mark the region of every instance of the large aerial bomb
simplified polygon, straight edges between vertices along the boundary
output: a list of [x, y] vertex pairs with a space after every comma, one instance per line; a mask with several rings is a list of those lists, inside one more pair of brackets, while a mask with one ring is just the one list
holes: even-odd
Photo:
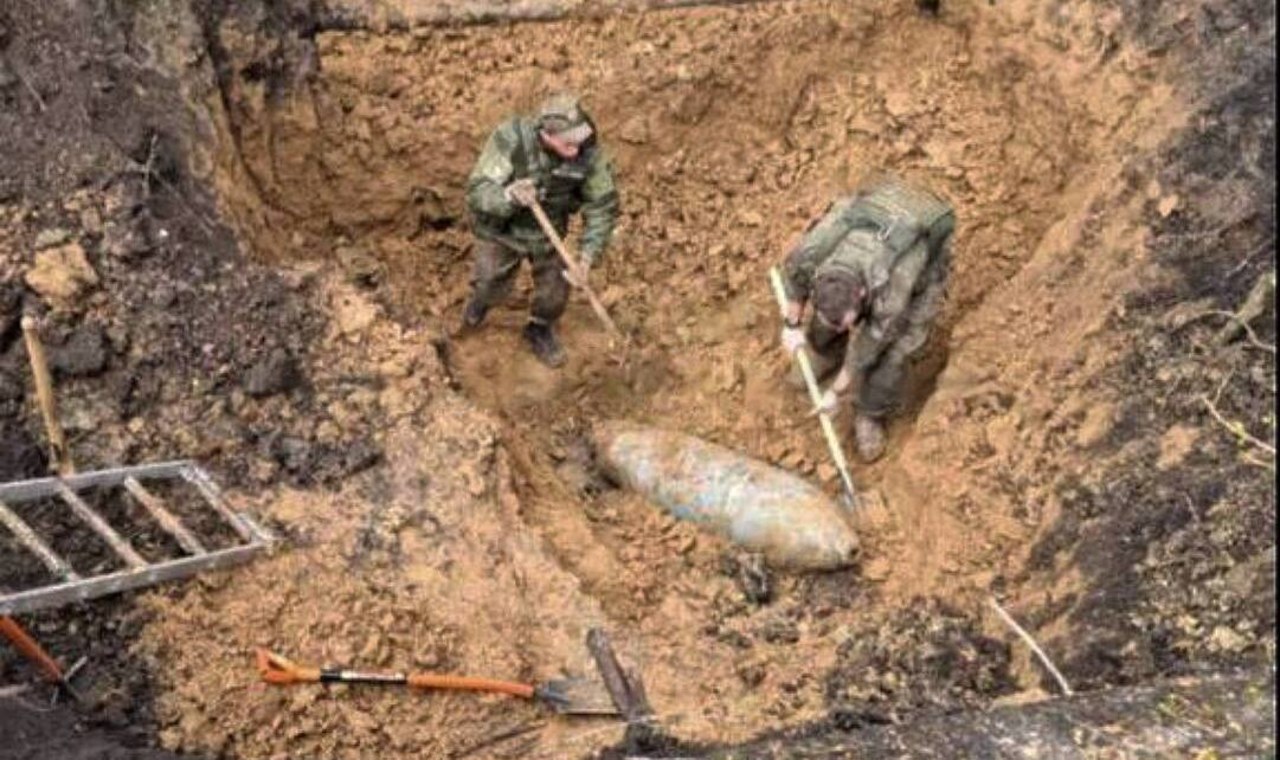
[[620, 485], [633, 489], [680, 519], [691, 521], [748, 549], [761, 552], [771, 564], [803, 570], [829, 570], [851, 565], [858, 553], [858, 540], [836, 503], [810, 483], [790, 473], [725, 448], [688, 435], [617, 421], [597, 423], [594, 432], [598, 460], [605, 474]]

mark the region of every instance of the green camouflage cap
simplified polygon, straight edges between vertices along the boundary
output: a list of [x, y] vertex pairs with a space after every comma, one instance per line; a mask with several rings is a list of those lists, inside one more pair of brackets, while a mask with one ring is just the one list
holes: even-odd
[[537, 117], [539, 128], [561, 140], [579, 144], [586, 141], [592, 135], [593, 131], [585, 113], [582, 109], [578, 97], [570, 93], [558, 93], [545, 100], [539, 109]]

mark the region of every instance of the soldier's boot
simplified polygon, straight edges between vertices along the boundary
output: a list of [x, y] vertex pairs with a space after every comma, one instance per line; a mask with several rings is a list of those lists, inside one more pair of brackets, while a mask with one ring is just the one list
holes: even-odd
[[462, 320], [463, 328], [467, 330], [478, 328], [484, 321], [488, 311], [488, 306], [477, 294], [473, 293], [469, 299], [465, 307]]
[[[839, 360], [825, 356], [815, 351], [807, 345], [802, 349], [808, 357], [816, 380], [820, 383], [833, 373], [839, 366]], [[801, 390], [806, 390], [806, 384], [798, 363], [793, 358], [791, 369], [786, 380], [791, 387]]]
[[886, 447], [886, 437], [884, 425], [882, 420], [859, 413], [856, 413], [854, 421], [854, 434], [856, 450], [860, 459], [866, 463], [874, 462], [882, 456]]
[[551, 325], [531, 321], [524, 327], [524, 336], [536, 358], [550, 368], [558, 368], [564, 365], [566, 356], [557, 338]]

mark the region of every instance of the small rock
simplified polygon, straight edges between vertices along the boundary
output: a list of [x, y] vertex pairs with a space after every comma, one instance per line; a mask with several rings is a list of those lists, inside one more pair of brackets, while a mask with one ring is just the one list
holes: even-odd
[[19, 379], [8, 373], [0, 371], [0, 403], [11, 401], [18, 401], [22, 399], [24, 395], [24, 388], [22, 383]]
[[1248, 639], [1229, 627], [1218, 625], [1209, 636], [1210, 646], [1218, 651], [1233, 652], [1240, 652], [1249, 645]]
[[21, 305], [22, 299], [21, 286], [15, 283], [0, 285], [0, 353], [4, 352], [12, 341], [16, 339], [19, 333], [21, 313]]
[[762, 664], [756, 663], [749, 663], [739, 666], [736, 670], [736, 674], [743, 684], [749, 687], [755, 687], [764, 681], [767, 673], [765, 668]]
[[285, 437], [279, 441], [275, 454], [276, 459], [286, 470], [296, 473], [308, 471], [312, 458], [312, 446], [305, 440], [293, 437]]
[[366, 287], [373, 287], [377, 285], [380, 279], [382, 269], [381, 264], [375, 257], [357, 248], [349, 246], [343, 246], [336, 249], [336, 255], [349, 280], [354, 284]]
[[1086, 413], [1085, 418], [1077, 431], [1076, 440], [1078, 446], [1083, 449], [1089, 449], [1104, 441], [1113, 429], [1115, 422], [1115, 409], [1113, 405], [1106, 403], [1102, 403], [1092, 406]]
[[1157, 205], [1157, 210], [1162, 218], [1167, 218], [1177, 209], [1180, 203], [1180, 197], [1176, 194], [1171, 194], [1161, 199]]
[[83, 248], [74, 242], [59, 247], [43, 250], [37, 254], [34, 266], [26, 273], [25, 280], [30, 288], [45, 299], [60, 305], [65, 305], [79, 296], [88, 288], [98, 284], [99, 278], [89, 262]]
[[49, 361], [53, 370], [60, 375], [68, 377], [85, 376], [94, 376], [101, 373], [106, 367], [108, 359], [107, 343], [102, 326], [94, 324], [86, 324], [75, 331], [65, 344], [50, 351]]
[[334, 307], [334, 316], [339, 332], [344, 335], [351, 336], [364, 331], [376, 321], [377, 309], [375, 305], [358, 294], [353, 292], [343, 294], [337, 298]]
[[412, 356], [405, 354], [386, 360], [379, 364], [378, 369], [378, 373], [384, 377], [395, 378], [402, 378], [407, 377], [411, 374], [414, 360]]
[[102, 233], [103, 229], [103, 221], [100, 213], [95, 207], [88, 207], [81, 211], [79, 217], [81, 226], [85, 232], [91, 235], [97, 235]]
[[1178, 423], [1168, 429], [1159, 441], [1159, 453], [1156, 466], [1159, 471], [1169, 471], [1182, 464], [1188, 455], [1195, 450], [1199, 433], [1197, 429], [1188, 425]]
[[280, 272], [280, 280], [289, 290], [299, 291], [309, 287], [316, 279], [323, 266], [320, 262], [301, 262]]
[[780, 643], [793, 644], [799, 641], [800, 636], [797, 626], [791, 621], [781, 617], [775, 617], [760, 627], [758, 633], [765, 641], [776, 644]]
[[343, 448], [341, 472], [343, 476], [350, 476], [366, 470], [382, 460], [382, 450], [369, 440], [358, 440], [349, 443]]
[[749, 209], [747, 209], [740, 212], [738, 216], [739, 221], [745, 226], [750, 227], [758, 227], [764, 225], [764, 218], [759, 212]]
[[253, 365], [245, 374], [242, 383], [245, 392], [250, 396], [260, 398], [290, 391], [299, 386], [303, 381], [303, 374], [296, 359], [282, 349], [276, 349], [266, 358]]
[[50, 228], [40, 232], [35, 239], [34, 246], [37, 250], [41, 250], [61, 245], [71, 240], [72, 236], [71, 231], [64, 228]]
[[23, 427], [0, 417], [0, 440], [4, 440], [4, 445], [0, 447], [0, 482], [38, 477], [46, 473], [46, 459], [44, 453], [33, 437]]
[[102, 243], [102, 251], [109, 256], [126, 260], [134, 259], [152, 250], [153, 246], [145, 231], [140, 225], [128, 224], [113, 224], [107, 228]]
[[618, 134], [620, 139], [625, 142], [636, 145], [642, 145], [648, 143], [650, 139], [650, 131], [647, 118], [642, 115], [637, 115], [623, 124], [619, 130]]

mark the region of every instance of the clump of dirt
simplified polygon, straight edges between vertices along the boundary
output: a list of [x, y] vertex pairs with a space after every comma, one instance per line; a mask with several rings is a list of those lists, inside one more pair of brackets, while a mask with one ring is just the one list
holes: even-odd
[[3, 757], [27, 760], [42, 758], [65, 760], [177, 760], [181, 756], [148, 746], [150, 737], [143, 732], [112, 731], [99, 728], [86, 729], [77, 723], [74, 714], [69, 711], [52, 709], [36, 701], [30, 694], [0, 698], [0, 745], [4, 746]]
[[916, 605], [896, 613], [896, 619], [867, 624], [849, 632], [837, 651], [837, 666], [827, 674], [827, 695], [834, 723], [844, 731], [867, 725], [900, 722], [903, 716], [920, 712], [944, 712], [983, 707], [991, 700], [1012, 692], [1017, 685], [1010, 671], [1009, 644], [984, 635], [973, 619], [934, 600], [918, 600]]

